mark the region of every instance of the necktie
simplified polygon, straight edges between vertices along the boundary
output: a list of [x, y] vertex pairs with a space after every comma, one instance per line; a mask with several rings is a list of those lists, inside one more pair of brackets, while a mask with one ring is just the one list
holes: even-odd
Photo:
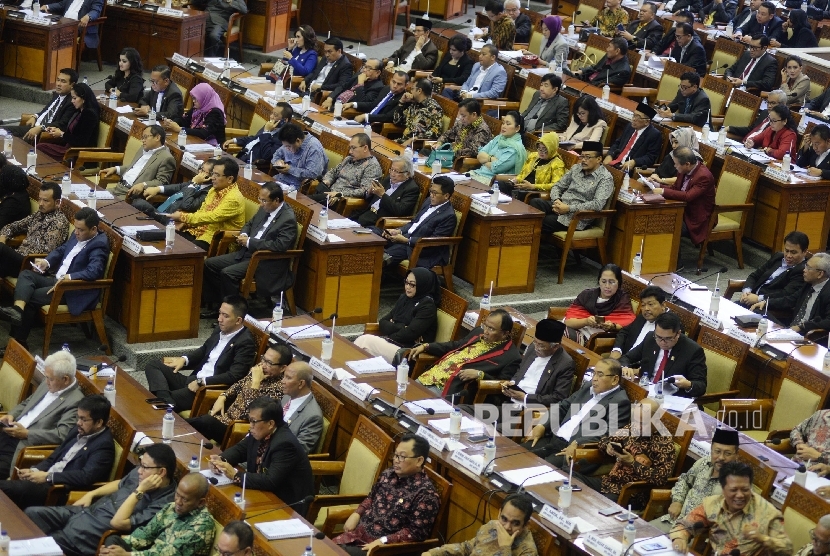
[[370, 115], [377, 115], [393, 96], [393, 93], [390, 91], [381, 101], [370, 113]]
[[810, 301], [815, 292], [812, 286], [808, 295], [804, 300], [803, 304], [799, 308], [793, 321], [792, 322], [793, 325], [798, 325], [804, 321], [806, 316], [806, 311]]
[[749, 63], [744, 71], [741, 76], [741, 80], [746, 80], [749, 75], [758, 59], [754, 58], [749, 62]]
[[637, 139], [637, 133], [635, 130], [625, 147], [615, 159], [611, 163], [612, 166], [614, 166], [621, 163], [629, 153]]
[[288, 414], [287, 413], [290, 407], [292, 399], [289, 399], [288, 403], [284, 406], [283, 411], [284, 416]]
[[685, 56], [685, 53], [686, 47], [682, 47], [681, 50], [680, 57], [678, 61], [678, 63], [682, 63]]
[[663, 372], [667, 363], [669, 359], [669, 350], [662, 350], [663, 356], [659, 366], [655, 374], [653, 381], [655, 384], [661, 381]]
[[689, 113], [690, 105], [690, 98], [686, 98], [686, 102], [684, 112], [684, 114], [688, 114]]
[[183, 192], [179, 192], [172, 195], [162, 204], [155, 211], [161, 213], [166, 213], [169, 208], [176, 202], [182, 198], [184, 194]]
[[48, 109], [44, 118], [43, 123], [47, 124], [52, 122], [53, 117], [54, 117], [61, 100], [61, 96], [57, 96]]

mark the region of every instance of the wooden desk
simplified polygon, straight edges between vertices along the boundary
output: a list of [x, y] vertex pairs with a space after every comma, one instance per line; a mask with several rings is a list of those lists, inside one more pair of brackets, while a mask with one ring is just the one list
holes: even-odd
[[10, 540], [24, 540], [44, 537], [45, 535], [33, 521], [19, 508], [8, 497], [4, 492], [0, 491], [0, 508], [3, 508], [2, 525], [3, 530], [7, 532]]
[[68, 67], [75, 68], [76, 45], [78, 38], [78, 21], [64, 18], [51, 25], [38, 25], [6, 17], [3, 32], [3, 41], [2, 48], [3, 56], [2, 75], [41, 85], [43, 90], [54, 89], [59, 70]]
[[134, 47], [139, 51], [145, 70], [160, 64], [167, 65], [166, 57], [176, 52], [188, 57], [199, 55], [204, 51], [205, 29], [207, 14], [201, 11], [184, 8], [185, 17], [176, 17], [157, 14], [151, 11], [117, 5], [107, 5], [106, 12], [107, 20], [104, 24], [102, 54], [104, 60], [111, 63], [117, 63], [121, 51], [126, 47]]
[[261, 47], [263, 52], [271, 52], [284, 48], [287, 44], [290, 27], [290, 9], [292, 2], [288, 0], [249, 0], [248, 5], [248, 13], [244, 16], [243, 37], [243, 42]]
[[373, 45], [391, 40], [394, 30], [393, 10], [396, 2], [389, 0], [304, 0], [301, 6], [301, 22], [311, 25], [315, 29], [328, 29], [332, 35], [345, 39], [356, 40], [369, 45]]
[[664, 273], [677, 269], [677, 257], [680, 246], [680, 235], [686, 202], [668, 200], [662, 204], [629, 203], [618, 200], [616, 204], [617, 215], [613, 218], [610, 236], [610, 260], [617, 261], [623, 268], [628, 268], [636, 253], [640, 251], [641, 242], [644, 241], [643, 254], [643, 272]]

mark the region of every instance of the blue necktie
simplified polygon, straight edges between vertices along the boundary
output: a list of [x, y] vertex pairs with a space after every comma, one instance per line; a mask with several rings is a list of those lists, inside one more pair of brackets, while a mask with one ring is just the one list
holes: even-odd
[[690, 103], [690, 99], [688, 98], [686, 98], [686, 103], [685, 107], [684, 114], [688, 114], [689, 113]]
[[393, 93], [390, 91], [381, 101], [370, 113], [370, 115], [376, 115], [388, 102], [393, 96]]
[[169, 208], [176, 202], [182, 198], [184, 194], [183, 192], [179, 192], [172, 195], [162, 204], [155, 211], [162, 213], [166, 213]]

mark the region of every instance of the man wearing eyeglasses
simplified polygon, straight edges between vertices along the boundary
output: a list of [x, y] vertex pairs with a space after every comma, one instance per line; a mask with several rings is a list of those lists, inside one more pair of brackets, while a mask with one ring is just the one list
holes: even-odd
[[321, 204], [328, 204], [341, 197], [360, 198], [365, 198], [373, 182], [382, 176], [382, 169], [377, 159], [372, 153], [370, 136], [364, 133], [358, 133], [352, 136], [349, 145], [349, 155], [342, 160], [336, 167], [329, 170], [323, 177], [318, 184], [314, 194], [309, 194], [308, 197]]
[[242, 149], [236, 154], [236, 158], [246, 162], [252, 162], [254, 167], [266, 173], [268, 172], [274, 153], [281, 145], [278, 135], [283, 126], [291, 122], [294, 112], [292, 107], [289, 103], [280, 101], [276, 106], [263, 126], [255, 135], [244, 137], [239, 137], [226, 140], [222, 149], [227, 150], [232, 145], [238, 145]]
[[277, 171], [279, 181], [298, 188], [304, 180], [315, 179], [320, 179], [326, 171], [328, 160], [323, 147], [319, 140], [310, 133], [306, 133], [300, 126], [294, 123], [288, 123], [278, 132], [278, 138], [282, 145], [275, 151], [271, 161], [273, 169]]
[[677, 122], [689, 122], [701, 127], [706, 122], [711, 109], [710, 100], [706, 92], [699, 88], [700, 78], [698, 74], [693, 72], [685, 72], [681, 77], [681, 81], [677, 95], [673, 101], [657, 110], [659, 116]]
[[[286, 504], [294, 504], [293, 508], [301, 515], [305, 515], [308, 509], [308, 503], [299, 503], [314, 493], [314, 482], [308, 457], [304, 449], [283, 419], [283, 409], [278, 401], [262, 395], [249, 405], [248, 416], [251, 431], [245, 438], [219, 455], [210, 455], [210, 464], [214, 472], [220, 472], [240, 486], [245, 483], [247, 489], [270, 491]], [[243, 462], [247, 463], [243, 471], [237, 466]]]
[[743, 26], [737, 29], [734, 36], [743, 42], [750, 42], [749, 36], [753, 38], [759, 34], [764, 35], [771, 41], [775, 40], [780, 42], [786, 35], [785, 31], [782, 26], [783, 20], [775, 14], [776, 10], [775, 4], [768, 1], [761, 3], [756, 13], [754, 18], [750, 18]]
[[811, 542], [807, 544], [795, 552], [795, 556], [825, 556], [830, 554], [830, 514], [821, 517], [815, 527], [809, 531]]
[[[385, 60], [385, 64], [389, 71], [396, 69], [400, 71], [421, 70], [431, 71], [435, 68], [438, 58], [438, 49], [430, 39], [429, 35], [433, 24], [429, 19], [415, 18], [413, 36], [406, 40], [401, 47], [396, 50]], [[376, 62], [381, 66], [380, 60]]]
[[331, 111], [335, 101], [340, 100], [343, 104], [343, 110], [353, 107], [355, 103], [374, 103], [384, 86], [381, 78], [382, 72], [381, 60], [374, 58], [370, 58], [365, 62], [358, 74], [345, 84], [337, 86], [325, 100], [321, 106], [325, 111]]
[[175, 159], [165, 144], [166, 134], [163, 127], [159, 125], [150, 125], [143, 130], [141, 139], [143, 148], [137, 152], [130, 164], [115, 166], [101, 171], [100, 175], [105, 178], [114, 175], [120, 175], [121, 179], [113, 190], [113, 194], [116, 198], [130, 202], [133, 198], [142, 199], [147, 188], [167, 185], [175, 172], [177, 164]]
[[[579, 163], [570, 168], [566, 174], [551, 188], [549, 200], [537, 198], [531, 200], [530, 205], [545, 214], [542, 224], [542, 233], [547, 234], [567, 230], [574, 215], [580, 210], [602, 210], [615, 189], [610, 172], [602, 164], [602, 143], [595, 141], [583, 141]], [[580, 220], [577, 225], [577, 230], [583, 230], [592, 223], [588, 220]]]
[[[623, 368], [623, 377], [630, 378], [641, 375], [647, 376], [650, 383], [657, 384], [672, 377], [677, 391], [671, 393], [682, 397], [695, 398], [705, 393], [707, 384], [707, 370], [705, 354], [702, 348], [683, 333], [681, 321], [675, 313], [666, 312], [656, 318], [654, 332], [648, 334], [642, 343], [621, 357], [619, 361]], [[639, 373], [634, 367], [639, 365]], [[665, 388], [672, 390], [668, 384]]]
[[812, 329], [830, 329], [830, 288], [826, 287], [830, 273], [830, 254], [821, 252], [813, 255], [805, 264], [803, 274], [805, 284], [797, 294], [786, 298], [794, 308], [795, 317], [790, 324], [792, 330], [804, 335]]
[[144, 448], [136, 467], [120, 480], [115, 480], [85, 494], [73, 505], [63, 506], [37, 506], [26, 509], [25, 513], [45, 534], [51, 536], [67, 556], [84, 556], [97, 553], [100, 537], [108, 530], [113, 529], [126, 534], [147, 523], [167, 505], [174, 500], [176, 485], [174, 478], [176, 470], [176, 456], [169, 444], [155, 443]]
[[217, 540], [216, 549], [219, 556], [251, 556], [253, 553], [253, 547], [254, 535], [251, 526], [240, 520], [234, 520], [225, 525]]
[[639, 19], [635, 20], [628, 24], [627, 29], [623, 31], [616, 31], [616, 35], [621, 36], [627, 40], [630, 48], [640, 49], [650, 46], [654, 47], [659, 43], [663, 35], [663, 27], [655, 18], [657, 10], [657, 6], [651, 2], [644, 2], [639, 11]]
[[228, 389], [221, 393], [207, 414], [187, 419], [188, 423], [204, 436], [219, 443], [223, 441], [228, 427], [235, 421], [245, 419], [248, 414], [248, 406], [256, 399], [262, 396], [267, 396], [273, 399], [280, 399], [283, 395], [281, 376], [293, 359], [292, 351], [286, 346], [271, 342], [259, 361], [244, 378], [232, 384]]
[[410, 217], [414, 212], [421, 193], [420, 188], [413, 178], [415, 172], [411, 161], [401, 156], [397, 156], [391, 160], [389, 175], [380, 180], [373, 181], [367, 197], [368, 208], [362, 211], [355, 211], [349, 217], [364, 227], [371, 227], [375, 234], [381, 235], [381, 230], [374, 227], [378, 219], [385, 217]]
[[157, 118], [180, 118], [183, 113], [183, 96], [177, 85], [171, 81], [171, 69], [165, 64], [153, 67], [150, 77], [151, 88], [138, 102], [138, 107], [133, 110], [134, 115], [145, 117], [150, 113], [151, 109], [155, 111]]
[[593, 66], [586, 66], [572, 73], [572, 75], [595, 86], [602, 87], [607, 83], [611, 86], [621, 87], [628, 83], [632, 71], [628, 57], [628, 41], [622, 37], [614, 37], [608, 44], [605, 55]]
[[745, 86], [746, 88], [757, 89], [763, 92], [770, 92], [775, 85], [778, 71], [778, 63], [775, 57], [767, 52], [770, 40], [765, 34], [754, 34], [751, 39], [743, 40], [749, 43], [744, 53], [724, 74], [727, 80], [735, 86]]
[[675, 37], [675, 46], [670, 50], [669, 55], [678, 63], [692, 67], [701, 78], [706, 75], [708, 65], [705, 50], [693, 28], [692, 23], [680, 23], [676, 26]]
[[383, 471], [367, 497], [349, 517], [343, 527], [344, 533], [331, 539], [352, 556], [365, 556], [373, 547], [390, 543], [417, 542], [428, 539], [439, 510], [440, 500], [430, 479], [423, 469], [429, 454], [429, 444], [424, 438], [411, 433], [404, 434], [395, 449], [392, 467]]
[[59, 447], [54, 450], [51, 455], [30, 469], [19, 469], [17, 480], [0, 480], [0, 489], [21, 509], [44, 504], [53, 485], [65, 485], [68, 490], [90, 490], [95, 482], [108, 481], [114, 459], [114, 447], [112, 434], [107, 425], [111, 405], [103, 395], [85, 396], [79, 403], [77, 410], [77, 427], [70, 430]]

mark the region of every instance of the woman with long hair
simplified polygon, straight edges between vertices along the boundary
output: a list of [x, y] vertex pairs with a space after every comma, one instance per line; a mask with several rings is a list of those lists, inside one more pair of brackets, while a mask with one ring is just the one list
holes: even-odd
[[200, 83], [191, 89], [191, 95], [193, 103], [192, 109], [179, 118], [163, 120], [165, 129], [177, 135], [183, 128], [186, 134], [201, 138], [206, 142], [214, 146], [223, 144], [225, 140], [225, 127], [226, 121], [225, 108], [218, 95], [208, 83]]
[[293, 68], [295, 76], [305, 77], [314, 71], [316, 67], [318, 59], [318, 54], [316, 50], [316, 34], [312, 27], [304, 24], [299, 26], [294, 34], [294, 38], [290, 39], [288, 46], [283, 53], [283, 60]]
[[125, 102], [138, 102], [144, 91], [144, 81], [142, 64], [140, 54], [135, 48], [128, 47], [123, 49], [119, 56], [118, 67], [113, 78], [109, 80], [105, 83], [105, 89], [108, 96], [113, 88], [117, 90], [119, 100]]
[[622, 289], [622, 270], [618, 265], [610, 263], [603, 266], [599, 271], [597, 280], [598, 286], [584, 290], [578, 295], [566, 312], [564, 322], [567, 327], [566, 334], [571, 339], [584, 342], [596, 331], [617, 332], [635, 319], [629, 295]]
[[795, 159], [797, 155], [798, 139], [796, 132], [796, 126], [788, 107], [780, 104], [775, 106], [770, 110], [768, 118], [769, 125], [765, 127], [761, 124], [746, 137], [744, 144], [747, 148], [753, 148], [762, 150], [769, 156], [776, 159], [782, 159], [785, 153], [789, 151], [792, 158]]
[[[784, 38], [780, 42], [775, 40], [770, 41], [770, 47], [775, 48], [781, 47], [794, 48], [812, 48], [818, 46], [818, 42], [816, 37], [808, 20], [807, 13], [800, 9], [794, 9], [789, 12], [788, 19], [783, 22], [782, 27], [784, 31]], [[789, 33], [790, 28], [792, 32], [790, 37]]]
[[437, 84], [463, 85], [469, 77], [475, 63], [467, 53], [472, 47], [472, 43], [468, 37], [459, 34], [449, 38], [448, 55], [443, 56], [441, 61], [438, 66], [433, 72], [431, 76], [432, 81]]
[[55, 159], [62, 159], [69, 147], [90, 147], [97, 146], [99, 127], [99, 106], [96, 96], [88, 85], [81, 83], [75, 83], [70, 90], [71, 102], [75, 110], [65, 129], [54, 127], [49, 127], [44, 130], [56, 137], [55, 141], [50, 143], [42, 143], [38, 145], [38, 150]]
[[603, 118], [603, 113], [595, 98], [588, 95], [583, 95], [575, 103], [573, 109], [573, 118], [568, 128], [563, 132], [559, 133], [559, 144], [565, 144], [572, 150], [581, 151], [583, 141], [602, 141], [603, 134], [607, 128], [607, 124]]

